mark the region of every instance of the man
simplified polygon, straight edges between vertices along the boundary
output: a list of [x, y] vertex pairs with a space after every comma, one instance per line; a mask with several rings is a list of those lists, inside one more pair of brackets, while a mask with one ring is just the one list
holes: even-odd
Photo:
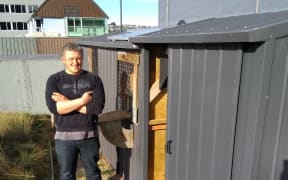
[[96, 75], [82, 69], [83, 61], [83, 49], [78, 45], [74, 43], [67, 43], [62, 49], [61, 59], [65, 66], [65, 69], [50, 76], [47, 81], [45, 96], [48, 109], [53, 113], [56, 122], [55, 145], [56, 153], [60, 168], [60, 180], [76, 180], [75, 174], [77, 165], [78, 153], [83, 163], [87, 180], [101, 180], [101, 174], [96, 162], [99, 160], [99, 150], [100, 146], [98, 137], [97, 128], [98, 114], [101, 113], [105, 102], [105, 95], [103, 85], [101, 79]]

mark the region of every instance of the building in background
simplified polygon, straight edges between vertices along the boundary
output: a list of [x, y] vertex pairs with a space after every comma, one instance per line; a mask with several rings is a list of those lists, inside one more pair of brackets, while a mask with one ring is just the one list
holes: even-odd
[[245, 15], [252, 14], [260, 14], [268, 12], [277, 12], [285, 10], [288, 10], [288, 0], [232, 0], [234, 1], [228, 0], [215, 1], [213, 0], [189, 0], [191, 1], [183, 0], [159, 0], [159, 6], [158, 17], [159, 27], [163, 28], [168, 27], [176, 26], [178, 24], [185, 24], [193, 22], [210, 18], [233, 16]]
[[28, 27], [27, 22], [30, 18], [33, 13], [37, 10], [44, 1], [45, 0], [1, 0], [0, 3], [0, 37], [23, 36], [28, 33]]
[[66, 37], [97, 36], [102, 35], [108, 33], [108, 27], [107, 23], [108, 17], [104, 11], [92, 0], [60, 0], [46, 0], [36, 12], [32, 16], [28, 24], [29, 35], [27, 36], [33, 37], [37, 36], [54, 37]]

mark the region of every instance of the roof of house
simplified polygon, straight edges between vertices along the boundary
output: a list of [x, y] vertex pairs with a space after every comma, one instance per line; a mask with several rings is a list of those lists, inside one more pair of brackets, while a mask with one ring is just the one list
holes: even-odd
[[105, 12], [92, 0], [46, 0], [32, 16], [33, 17], [59, 18], [68, 17], [94, 17], [109, 18]]
[[217, 18], [212, 18], [200, 21], [169, 28], [163, 29], [162, 30], [133, 37], [129, 38], [130, 43], [155, 43], [159, 44], [164, 43], [209, 43], [252, 42], [262, 42], [267, 40], [271, 38], [277, 38], [277, 36], [282, 36], [288, 34], [288, 11], [283, 11], [279, 12], [276, 12], [259, 14], [255, 14], [236, 16]]

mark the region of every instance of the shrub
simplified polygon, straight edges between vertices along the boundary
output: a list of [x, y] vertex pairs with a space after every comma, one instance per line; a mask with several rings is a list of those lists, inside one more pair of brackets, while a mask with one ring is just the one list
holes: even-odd
[[5, 177], [5, 179], [46, 179], [52, 175], [48, 174], [52, 171], [47, 171], [50, 167], [51, 164], [49, 154], [50, 149], [49, 148], [50, 137], [49, 136], [49, 127], [45, 125], [45, 121], [40, 119], [41, 116], [36, 116], [26, 113], [4, 113], [0, 113], [0, 179]]

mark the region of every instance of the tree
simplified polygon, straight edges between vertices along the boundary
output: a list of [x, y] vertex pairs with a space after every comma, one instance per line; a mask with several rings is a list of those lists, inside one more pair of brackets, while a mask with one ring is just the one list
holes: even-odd
[[113, 22], [108, 25], [111, 25], [116, 26], [116, 24], [117, 23]]

